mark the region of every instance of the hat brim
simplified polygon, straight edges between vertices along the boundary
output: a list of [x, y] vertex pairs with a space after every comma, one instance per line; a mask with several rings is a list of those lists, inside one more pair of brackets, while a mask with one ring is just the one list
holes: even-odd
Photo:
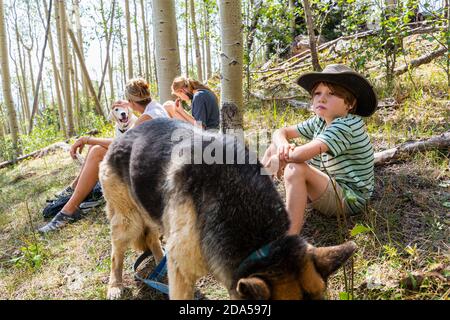
[[350, 72], [332, 73], [314, 72], [304, 74], [297, 79], [297, 84], [299, 85], [310, 93], [314, 87], [319, 82], [328, 82], [342, 86], [351, 92], [357, 99], [355, 114], [366, 117], [372, 115], [375, 111], [377, 107], [377, 98], [373, 88], [367, 80], [359, 74]]

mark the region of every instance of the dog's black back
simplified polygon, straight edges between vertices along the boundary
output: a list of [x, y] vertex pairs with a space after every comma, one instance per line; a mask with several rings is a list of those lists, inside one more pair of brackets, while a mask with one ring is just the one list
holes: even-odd
[[[211, 142], [202, 140], [201, 136], [210, 136], [223, 147], [224, 155], [230, 148], [234, 151], [233, 164], [182, 164], [176, 172], [175, 182], [178, 193], [192, 198], [198, 217], [198, 225], [204, 251], [219, 250], [231, 253], [226, 261], [235, 267], [252, 251], [282, 236], [288, 230], [289, 220], [282, 201], [269, 176], [261, 174], [261, 163], [249, 164], [249, 150], [236, 140], [224, 135], [207, 133], [186, 123], [177, 120], [157, 119], [142, 124], [126, 133], [123, 137], [112, 144], [105, 160], [123, 180], [130, 184], [133, 195], [153, 219], [160, 220], [167, 200], [167, 171], [172, 163], [172, 151], [177, 142], [170, 141], [175, 130], [183, 132], [185, 136], [194, 137], [190, 146], [201, 145], [201, 150], [205, 150]], [[245, 164], [236, 164], [239, 152], [244, 152]]]

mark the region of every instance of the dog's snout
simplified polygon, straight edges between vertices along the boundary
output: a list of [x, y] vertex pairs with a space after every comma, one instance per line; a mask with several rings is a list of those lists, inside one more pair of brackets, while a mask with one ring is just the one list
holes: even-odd
[[126, 113], [125, 112], [121, 112], [121, 116], [124, 117], [126, 116]]

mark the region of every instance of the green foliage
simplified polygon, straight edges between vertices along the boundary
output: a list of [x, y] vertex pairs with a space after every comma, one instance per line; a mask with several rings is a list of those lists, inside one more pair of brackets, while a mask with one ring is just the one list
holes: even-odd
[[16, 267], [21, 268], [25, 268], [30, 269], [34, 271], [39, 270], [41, 266], [45, 256], [42, 246], [38, 243], [26, 243], [26, 245], [21, 247], [19, 256], [10, 260]]
[[353, 300], [353, 298], [351, 294], [352, 293], [344, 292], [340, 292], [339, 295], [339, 299], [342, 300]]
[[35, 125], [30, 135], [21, 135], [21, 139], [22, 143], [23, 153], [29, 153], [38, 150], [58, 141], [64, 140], [64, 134], [60, 131], [59, 124], [59, 119], [56, 110], [51, 108], [46, 108], [41, 115], [37, 116]]
[[80, 120], [80, 124], [79, 135], [82, 135], [87, 132], [91, 130], [96, 129], [100, 131], [98, 132], [110, 132], [112, 128], [112, 126], [110, 122], [109, 122], [102, 116], [97, 115], [94, 111], [88, 111]]
[[0, 161], [4, 161], [12, 159], [15, 153], [13, 147], [13, 145], [12, 140], [10, 135], [8, 135], [0, 139]]
[[372, 229], [361, 224], [356, 224], [351, 231], [351, 233], [350, 233], [352, 237], [357, 236], [355, 235], [366, 233], [372, 231]]

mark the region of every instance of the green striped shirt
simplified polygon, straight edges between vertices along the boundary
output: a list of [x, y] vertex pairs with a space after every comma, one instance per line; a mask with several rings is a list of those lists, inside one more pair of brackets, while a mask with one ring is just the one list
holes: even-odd
[[300, 135], [310, 140], [317, 139], [321, 141], [327, 145], [330, 150], [311, 159], [308, 163], [324, 172], [327, 171], [344, 190], [347, 203], [353, 213], [357, 213], [363, 209], [372, 194], [374, 187], [374, 151], [368, 135], [365, 129], [365, 125], [361, 117], [349, 113], [347, 116], [334, 119], [328, 127], [325, 121], [319, 117], [315, 116], [297, 125], [297, 128]]

